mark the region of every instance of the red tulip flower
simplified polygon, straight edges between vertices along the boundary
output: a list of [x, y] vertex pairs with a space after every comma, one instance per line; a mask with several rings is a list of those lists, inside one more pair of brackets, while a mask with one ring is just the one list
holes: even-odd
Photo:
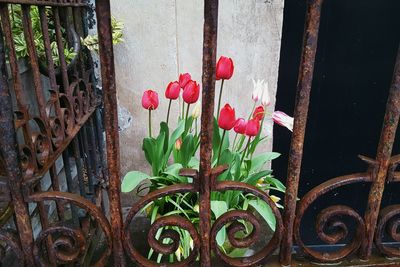
[[234, 66], [233, 61], [232, 59], [227, 57], [221, 56], [219, 60], [218, 61], [216, 68], [216, 79], [218, 80], [225, 79], [223, 80], [228, 80], [232, 77], [234, 70]]
[[179, 79], [179, 84], [182, 89], [184, 89], [188, 82], [191, 81], [191, 75], [188, 73], [183, 73], [185, 74], [180, 74]]
[[245, 133], [247, 136], [252, 137], [257, 136], [260, 130], [260, 121], [257, 119], [252, 119], [247, 122]]
[[246, 126], [247, 124], [245, 120], [246, 119], [240, 118], [236, 121], [234, 128], [234, 131], [239, 134], [245, 134]]
[[253, 115], [253, 119], [258, 119], [260, 121], [264, 118], [265, 110], [263, 106], [258, 106], [254, 111]]
[[235, 111], [229, 104], [225, 104], [225, 105], [221, 110], [220, 115], [218, 121], [218, 126], [223, 129], [226, 130], [231, 130], [235, 125], [236, 124]]
[[176, 80], [175, 82], [171, 82], [169, 83], [165, 92], [165, 96], [166, 98], [171, 100], [175, 100], [179, 97], [180, 91], [180, 85]]
[[152, 90], [149, 90], [145, 91], [142, 97], [142, 104], [143, 108], [150, 110], [156, 110], [159, 104], [159, 100], [157, 92], [156, 92]]
[[184, 89], [183, 94], [182, 96], [184, 101], [189, 104], [195, 103], [199, 99], [200, 91], [200, 87], [198, 83], [196, 81], [190, 80], [186, 85]]

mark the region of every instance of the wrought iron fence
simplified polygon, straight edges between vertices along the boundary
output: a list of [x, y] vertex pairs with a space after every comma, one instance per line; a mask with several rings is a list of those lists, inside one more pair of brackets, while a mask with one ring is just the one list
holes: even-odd
[[[149, 203], [163, 196], [187, 192], [200, 193], [199, 230], [190, 221], [178, 216], [161, 217], [151, 226], [148, 236], [149, 245], [160, 254], [173, 254], [179, 243], [179, 235], [173, 230], [165, 231], [159, 239], [155, 237], [158, 230], [166, 226], [176, 226], [188, 231], [194, 242], [191, 255], [173, 266], [186, 266], [199, 262], [201, 266], [212, 266], [213, 254], [225, 264], [233, 266], [255, 266], [266, 263], [275, 252], [279, 251], [280, 263], [285, 266], [297, 263], [292, 250], [296, 244], [307, 258], [307, 262], [333, 263], [356, 257], [366, 261], [371, 259], [372, 250], [376, 249], [382, 260], [363, 262], [363, 266], [400, 264], [384, 257], [400, 257], [400, 250], [382, 241], [389, 239], [399, 242], [400, 205], [380, 208], [385, 184], [400, 181], [400, 173], [396, 170], [400, 160], [400, 155], [392, 156], [392, 149], [400, 114], [400, 51], [398, 54], [376, 159], [361, 157], [369, 166], [366, 171], [332, 179], [314, 188], [297, 201], [304, 141], [322, 5], [323, 0], [308, 0], [303, 48], [298, 80], [294, 127], [288, 167], [287, 186], [283, 216], [266, 192], [248, 184], [231, 181], [217, 182], [217, 176], [225, 170], [226, 166], [211, 168], [218, 17], [218, 0], [204, 0], [204, 28], [200, 170], [182, 170], [181, 174], [193, 178], [193, 183], [170, 186], [150, 193], [135, 203], [124, 221], [122, 216], [120, 194], [120, 169], [117, 106], [111, 27], [110, 0], [96, 0], [96, 6], [102, 81], [102, 92], [96, 91], [90, 54], [80, 46], [79, 37], [86, 36], [87, 3], [79, 0], [64, 1], [24, 0], [0, 0], [1, 31], [0, 46], [0, 174], [3, 182], [1, 199], [3, 206], [1, 220], [0, 243], [3, 249], [2, 263], [6, 265], [7, 255], [16, 255], [9, 261], [22, 266], [90, 265], [105, 266], [109, 262], [114, 266], [126, 266], [131, 262], [143, 266], [159, 266], [137, 250], [135, 237], [129, 233], [133, 218]], [[251, 256], [236, 258], [229, 257], [216, 245], [216, 234], [226, 225], [230, 243], [236, 248], [247, 248], [260, 237], [261, 223], [251, 212], [237, 210], [227, 212], [211, 224], [210, 193], [233, 190], [252, 194], [267, 203], [275, 214], [277, 226], [273, 236], [264, 247]], [[333, 205], [323, 209], [317, 217], [315, 226], [319, 239], [331, 245], [350, 239], [347, 244], [328, 251], [315, 250], [303, 243], [300, 233], [302, 218], [314, 200], [337, 188], [354, 183], [369, 183], [371, 187], [365, 214], [360, 214], [351, 207], [342, 205]], [[20, 22], [22, 40], [26, 47], [26, 54], [21, 61], [16, 44], [19, 40], [14, 27]], [[252, 225], [252, 232], [243, 239], [235, 235], [244, 229], [240, 221], [246, 221]], [[26, 62], [32, 79], [25, 81], [21, 73], [21, 62]], [[72, 59], [67, 60], [65, 48], [75, 50]], [[355, 230], [349, 227], [344, 217], [355, 221]], [[103, 247], [94, 254], [100, 239]], [[169, 245], [161, 242], [166, 238], [173, 240]], [[32, 19], [32, 12], [37, 12], [38, 20]], [[103, 142], [103, 123], [107, 142]], [[43, 45], [43, 56], [37, 53]], [[32, 26], [39, 22], [39, 31]], [[108, 205], [110, 218], [105, 217]], [[348, 264], [352, 266], [358, 265], [354, 261]]]

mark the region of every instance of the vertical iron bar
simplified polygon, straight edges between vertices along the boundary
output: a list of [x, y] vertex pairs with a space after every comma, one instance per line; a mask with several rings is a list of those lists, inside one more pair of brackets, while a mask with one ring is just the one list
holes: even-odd
[[[59, 176], [58, 178], [56, 167], [54, 163], [50, 168], [49, 171], [51, 182], [51, 187], [53, 190], [54, 191], [61, 191], [60, 185], [59, 182]], [[59, 219], [63, 221], [64, 219], [65, 211], [64, 206], [65, 202], [61, 201], [56, 201], [57, 205], [56, 206], [58, 217]]]
[[79, 146], [78, 135], [72, 140], [73, 155], [75, 159], [75, 163], [77, 168], [77, 173], [79, 186], [80, 194], [82, 197], [87, 198], [84, 181], [83, 172], [83, 164], [82, 160]]
[[[74, 188], [73, 184], [72, 171], [70, 165], [70, 157], [68, 149], [68, 147], [62, 154], [64, 170], [65, 174], [68, 191], [68, 192], [73, 193], [74, 193]], [[71, 210], [72, 218], [74, 226], [79, 226], [78, 210], [76, 206], [72, 204], [71, 205]]]
[[64, 46], [62, 38], [61, 25], [60, 19], [59, 8], [57, 7], [53, 7], [53, 14], [55, 26], [56, 38], [58, 52], [59, 56], [61, 73], [62, 78], [63, 90], [62, 92], [66, 94], [70, 97], [69, 92], [69, 81], [68, 76], [67, 65], [64, 53]]
[[110, 0], [96, 0], [96, 11], [98, 31], [101, 68], [104, 107], [105, 111], [104, 121], [105, 125], [107, 158], [109, 179], [109, 186], [108, 190], [110, 201], [111, 225], [113, 237], [113, 244], [114, 266], [126, 266], [122, 242], [122, 218], [120, 194], [121, 179], [120, 178], [120, 156], [119, 143], [118, 120], [115, 74], [113, 48], [111, 23], [110, 4]]
[[[20, 77], [14, 41], [12, 33], [12, 28], [10, 20], [8, 6], [5, 4], [0, 4], [0, 10], [1, 20], [5, 38], [6, 43], [9, 50], [9, 61], [11, 70], [11, 74], [13, 79], [13, 90], [16, 96], [16, 100], [18, 109], [25, 114], [27, 113], [27, 104], [24, 96], [22, 82]], [[32, 149], [33, 147], [32, 141], [29, 132], [28, 128], [25, 124], [22, 129], [25, 141], [27, 143], [28, 147]]]
[[[4, 159], [8, 182], [13, 202], [14, 209], [19, 212], [15, 212], [16, 223], [21, 244], [22, 249], [25, 257], [25, 262], [27, 266], [34, 266], [33, 253], [33, 236], [28, 208], [23, 198], [21, 181], [22, 183], [22, 172], [20, 168], [17, 142], [15, 134], [14, 119], [11, 97], [7, 82], [6, 71], [6, 64], [5, 49], [3, 41], [3, 32], [0, 28], [0, 73], [1, 71], [0, 81], [0, 153]], [[4, 10], [4, 6], [2, 6], [2, 10]], [[5, 15], [3, 11], [1, 15]]]
[[61, 117], [59, 98], [58, 91], [58, 87], [56, 79], [55, 71], [55, 67], [52, 55], [51, 42], [49, 35], [49, 29], [47, 16], [45, 7], [40, 6], [39, 8], [38, 6], [39, 11], [42, 30], [43, 35], [43, 39], [45, 50], [46, 57], [47, 61], [47, 66], [49, 74], [49, 78], [51, 90], [53, 90], [56, 94], [56, 99], [55, 103], [56, 111], [57, 116]]
[[297, 87], [296, 103], [294, 113], [294, 127], [289, 155], [287, 182], [287, 187], [285, 196], [284, 225], [283, 238], [280, 253], [280, 260], [282, 265], [287, 266], [291, 265], [291, 259], [293, 240], [293, 228], [296, 211], [296, 205], [301, 167], [303, 151], [305, 132], [307, 121], [309, 102], [313, 77], [314, 65], [316, 54], [321, 11], [323, 0], [309, 0], [308, 2], [302, 53], [299, 72]]
[[9, 50], [9, 57], [11, 72], [13, 80], [13, 90], [16, 95], [17, 104], [18, 108], [22, 111], [26, 107], [26, 103], [25, 98], [23, 92], [22, 83], [21, 79], [19, 75], [19, 70], [17, 60], [15, 45], [13, 41], [11, 21], [10, 22], [8, 6], [5, 4], [0, 5], [1, 20], [5, 38], [7, 46]]
[[97, 185], [99, 183], [101, 176], [100, 169], [101, 171], [100, 164], [99, 155], [98, 144], [96, 136], [95, 131], [93, 120], [93, 116], [91, 116], [88, 121], [88, 128], [89, 140], [91, 149], [90, 153], [93, 161], [93, 169], [94, 181]]
[[22, 19], [24, 31], [24, 34], [28, 52], [30, 63], [32, 70], [34, 87], [40, 115], [41, 119], [45, 122], [46, 126], [48, 126], [48, 118], [46, 112], [46, 103], [43, 92], [39, 68], [39, 64], [36, 50], [36, 46], [34, 40], [34, 36], [30, 14], [31, 7], [28, 5], [21, 5], [22, 9]]
[[199, 229], [202, 240], [200, 250], [200, 264], [202, 267], [211, 266], [210, 232], [211, 228], [211, 208], [210, 203], [211, 189], [211, 168], [212, 146], [214, 110], [215, 86], [215, 75], [216, 61], [217, 41], [218, 19], [218, 0], [204, 0], [204, 22], [203, 45], [203, 68], [202, 85], [203, 83], [202, 100], [201, 133], [200, 164], [199, 177], [200, 181], [199, 186], [200, 203], [199, 201], [200, 211], [200, 220]]
[[383, 126], [377, 152], [377, 156], [376, 160], [379, 164], [374, 181], [372, 183], [369, 195], [368, 204], [365, 216], [366, 230], [366, 237], [361, 248], [361, 258], [367, 259], [371, 256], [374, 236], [382, 198], [388, 170], [394, 142], [399, 121], [400, 113], [400, 46], [397, 53], [396, 63], [394, 71], [392, 84], [390, 89]]
[[80, 136], [82, 141], [85, 163], [86, 163], [86, 172], [88, 179], [88, 188], [89, 194], [95, 195], [94, 194], [94, 180], [93, 173], [94, 175], [93, 166], [93, 161], [91, 151], [92, 147], [90, 145], [90, 141], [88, 137], [87, 130], [87, 122], [82, 128], [80, 132]]

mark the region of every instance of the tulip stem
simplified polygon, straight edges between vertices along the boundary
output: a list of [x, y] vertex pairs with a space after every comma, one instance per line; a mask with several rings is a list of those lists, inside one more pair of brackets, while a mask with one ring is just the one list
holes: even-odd
[[249, 137], [248, 141], [244, 150], [242, 156], [240, 164], [240, 166], [243, 164], [244, 158], [246, 154], [248, 148], [251, 141], [251, 137]]
[[235, 136], [232, 146], [232, 150], [236, 149], [235, 148], [236, 140], [237, 142], [238, 133], [236, 133]]
[[219, 165], [220, 157], [222, 150], [222, 144], [223, 144], [226, 133], [226, 132], [225, 128], [223, 131], [222, 138], [221, 137], [218, 153], [217, 162], [217, 166]]
[[256, 101], [255, 101], [251, 112], [248, 119], [249, 121], [251, 119], [255, 110], [257, 103]]
[[170, 99], [168, 109], [167, 116], [167, 120], [166, 121], [168, 127], [169, 120], [170, 112], [172, 101], [172, 99]]
[[149, 133], [150, 139], [152, 137], [152, 133], [151, 120], [151, 109], [149, 109]]
[[182, 119], [184, 119], [184, 113], [185, 103], [182, 99]]
[[217, 122], [219, 118], [219, 117], [221, 102], [222, 95], [223, 91], [224, 79], [222, 79], [220, 90], [218, 105], [217, 114]]
[[187, 121], [189, 113], [190, 104], [188, 103], [186, 112], [185, 121], [185, 132], [187, 129]]

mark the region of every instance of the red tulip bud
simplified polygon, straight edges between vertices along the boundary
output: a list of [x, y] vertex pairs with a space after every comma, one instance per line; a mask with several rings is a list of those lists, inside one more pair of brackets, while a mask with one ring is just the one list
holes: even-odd
[[247, 124], [245, 120], [246, 119], [240, 118], [236, 121], [234, 128], [234, 131], [239, 134], [245, 134], [246, 126]]
[[236, 124], [235, 111], [229, 104], [225, 104], [225, 106], [221, 109], [220, 114], [218, 121], [218, 126], [223, 129], [226, 130], [231, 130], [235, 125]]
[[261, 121], [264, 118], [265, 110], [263, 106], [259, 106], [254, 110], [253, 117], [255, 119], [257, 119]]
[[227, 57], [221, 56], [217, 64], [216, 69], [216, 79], [219, 80], [223, 79], [227, 80], [231, 78], [233, 74], [234, 70], [234, 66], [233, 61], [232, 59]]
[[247, 122], [245, 134], [250, 137], [255, 136], [259, 133], [260, 129], [260, 123], [258, 119], [252, 119]]
[[200, 92], [200, 88], [199, 84], [195, 81], [190, 80], [186, 85], [184, 89], [183, 94], [182, 96], [184, 101], [189, 104], [196, 103], [199, 98]]
[[142, 104], [143, 108], [150, 110], [156, 110], [159, 104], [159, 100], [157, 92], [156, 92], [152, 90], [149, 90], [145, 91], [142, 97]]
[[171, 82], [169, 83], [165, 92], [165, 97], [168, 99], [174, 100], [178, 98], [180, 93], [180, 86], [178, 82], [176, 80], [175, 82]]
[[183, 73], [185, 74], [180, 74], [179, 79], [179, 84], [182, 89], [184, 89], [187, 84], [191, 79], [191, 75], [188, 73]]

